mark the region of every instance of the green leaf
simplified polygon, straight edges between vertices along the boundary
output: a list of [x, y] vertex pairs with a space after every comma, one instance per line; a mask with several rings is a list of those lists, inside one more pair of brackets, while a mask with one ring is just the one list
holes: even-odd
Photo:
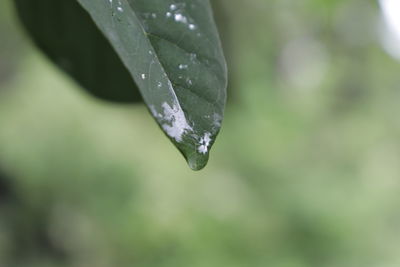
[[121, 102], [135, 102], [142, 101], [141, 96], [131, 76], [108, 41], [95, 25], [89, 15], [79, 4], [76, 0], [15, 0], [17, 11], [22, 22], [36, 44], [54, 63], [63, 69], [68, 73], [90, 93], [105, 100]]
[[227, 76], [226, 65], [211, 10], [209, 0], [78, 0], [91, 16], [117, 52], [134, 79], [150, 111], [160, 126], [171, 140], [184, 155], [192, 169], [197, 170], [203, 168], [208, 160], [209, 151], [220, 129], [226, 98], [226, 90]]

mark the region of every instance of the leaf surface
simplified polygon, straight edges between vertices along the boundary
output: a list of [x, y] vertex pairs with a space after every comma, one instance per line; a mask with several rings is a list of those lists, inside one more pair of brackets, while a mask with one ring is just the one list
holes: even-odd
[[210, 149], [220, 129], [226, 98], [227, 74], [226, 65], [210, 5], [209, 0], [78, 0], [91, 16], [117, 52], [134, 79], [151, 113], [166, 134], [186, 158], [191, 168], [195, 170], [203, 168], [207, 163]]

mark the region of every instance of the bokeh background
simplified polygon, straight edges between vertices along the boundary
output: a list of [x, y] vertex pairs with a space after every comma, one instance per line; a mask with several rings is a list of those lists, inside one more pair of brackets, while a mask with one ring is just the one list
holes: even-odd
[[1, 0], [0, 5], [0, 266], [9, 267], [123, 267], [127, 266], [166, 267], [394, 267], [400, 266], [400, 4], [397, 0], [368, 1], [363, 0], [214, 0], [231, 74], [230, 97], [222, 131], [213, 149], [209, 164], [203, 171], [194, 172], [189, 169], [180, 154], [158, 128], [144, 107], [112, 104], [95, 99], [85, 93], [34, 48], [16, 20], [11, 0]]

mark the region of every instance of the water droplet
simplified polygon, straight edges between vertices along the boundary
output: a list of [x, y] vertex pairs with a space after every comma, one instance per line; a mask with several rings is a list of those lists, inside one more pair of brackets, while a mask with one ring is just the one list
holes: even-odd
[[200, 153], [195, 152], [197, 153], [189, 153], [186, 155], [186, 159], [188, 164], [191, 169], [196, 171], [201, 169], [204, 168], [208, 161], [209, 155], [208, 151], [204, 154]]
[[175, 14], [174, 18], [176, 22], [188, 23], [187, 22], [187, 18], [181, 14], [180, 13], [176, 13], [178, 14]]

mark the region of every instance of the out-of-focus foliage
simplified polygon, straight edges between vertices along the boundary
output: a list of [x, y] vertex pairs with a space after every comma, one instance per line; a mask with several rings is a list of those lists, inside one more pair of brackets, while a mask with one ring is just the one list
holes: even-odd
[[[400, 215], [398, 211], [400, 183], [400, 126], [398, 115], [400, 96], [400, 64], [383, 51], [379, 39], [381, 21], [378, 6], [374, 1], [276, 0], [220, 0], [231, 23], [231, 62], [236, 62], [235, 98], [227, 109], [225, 124], [214, 151], [213, 159], [203, 172], [194, 173], [181, 164], [181, 159], [152, 122], [145, 108], [109, 105], [86, 96], [31, 48], [25, 48], [13, 78], [0, 86], [0, 166], [7, 177], [8, 194], [0, 198], [0, 266], [75, 266], [218, 267], [222, 266], [327, 267], [377, 267], [398, 266], [400, 259]], [[1, 35], [19, 39], [21, 33], [2, 28]], [[21, 54], [19, 47], [15, 45], [14, 54]], [[11, 18], [7, 8], [0, 10]]]
[[21, 55], [23, 47], [21, 43], [21, 39], [16, 33], [17, 29], [17, 25], [12, 21], [12, 15], [9, 11], [11, 5], [6, 1], [2, 1], [0, 4], [0, 43], [0, 87], [4, 83], [10, 80], [15, 70], [16, 64], [19, 59], [22, 55]]

